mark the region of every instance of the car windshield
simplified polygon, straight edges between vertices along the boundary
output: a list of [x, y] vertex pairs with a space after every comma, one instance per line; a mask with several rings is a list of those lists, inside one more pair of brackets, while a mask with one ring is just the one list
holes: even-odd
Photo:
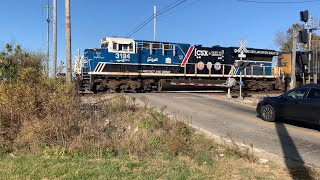
[[320, 89], [312, 88], [308, 94], [308, 97], [306, 98], [311, 99], [320, 99]]
[[286, 95], [285, 93], [284, 96], [286, 98], [298, 99], [302, 99], [308, 90], [309, 89], [298, 89], [294, 90], [290, 92], [289, 91]]

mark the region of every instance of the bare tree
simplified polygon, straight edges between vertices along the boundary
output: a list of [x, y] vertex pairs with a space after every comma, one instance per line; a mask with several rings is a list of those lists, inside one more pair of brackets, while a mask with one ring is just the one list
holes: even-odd
[[294, 24], [286, 31], [280, 31], [276, 32], [274, 41], [277, 46], [281, 48], [279, 50], [288, 52], [292, 50], [292, 46], [293, 34], [294, 30], [300, 31], [299, 30], [303, 29], [303, 24]]

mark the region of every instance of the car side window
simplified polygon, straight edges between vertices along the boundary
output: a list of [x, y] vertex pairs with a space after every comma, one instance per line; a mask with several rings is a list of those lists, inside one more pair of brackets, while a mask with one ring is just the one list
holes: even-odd
[[320, 89], [312, 88], [309, 93], [307, 97], [309, 99], [320, 99]]
[[286, 98], [295, 99], [302, 99], [305, 95], [308, 90], [309, 89], [297, 89], [293, 91], [292, 91], [285, 95]]

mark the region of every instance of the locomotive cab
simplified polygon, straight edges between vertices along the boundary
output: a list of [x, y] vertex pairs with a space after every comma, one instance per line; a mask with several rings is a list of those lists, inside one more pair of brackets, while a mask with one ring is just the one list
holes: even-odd
[[136, 47], [135, 42], [133, 39], [127, 38], [110, 38], [106, 37], [108, 38], [102, 38], [100, 44], [100, 48], [102, 49], [106, 49], [111, 53], [136, 53]]

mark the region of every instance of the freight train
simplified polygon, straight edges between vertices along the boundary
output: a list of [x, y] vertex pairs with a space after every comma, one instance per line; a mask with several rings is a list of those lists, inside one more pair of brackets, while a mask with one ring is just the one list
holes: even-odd
[[[316, 52], [311, 52], [310, 71], [308, 70], [309, 58], [308, 53], [306, 52], [297, 51], [296, 54], [296, 65], [295, 69], [296, 79], [297, 86], [304, 85], [309, 79], [309, 73], [310, 75], [310, 79], [311, 83], [319, 82], [320, 76], [320, 53]], [[292, 53], [290, 52], [280, 52], [279, 55], [277, 66], [286, 81], [286, 83], [290, 83], [290, 78], [292, 71]]]
[[[127, 38], [107, 37], [101, 39], [100, 48], [85, 49], [82, 58], [78, 58], [75, 62], [74, 70], [80, 80], [80, 87], [82, 91], [91, 92], [107, 91], [112, 92], [140, 92], [173, 90], [192, 90], [196, 89], [200, 90], [219, 89], [229, 88], [238, 89], [239, 85], [240, 69], [233, 65], [238, 61], [238, 47], [222, 47], [218, 46], [206, 47], [199, 45], [192, 45], [184, 43], [161, 42], [137, 40]], [[279, 73], [272, 68], [272, 61], [278, 57], [278, 52], [274, 50], [247, 48], [245, 61], [247, 65], [242, 71], [243, 85], [244, 89], [257, 91], [281, 89], [283, 85], [283, 81]]]

